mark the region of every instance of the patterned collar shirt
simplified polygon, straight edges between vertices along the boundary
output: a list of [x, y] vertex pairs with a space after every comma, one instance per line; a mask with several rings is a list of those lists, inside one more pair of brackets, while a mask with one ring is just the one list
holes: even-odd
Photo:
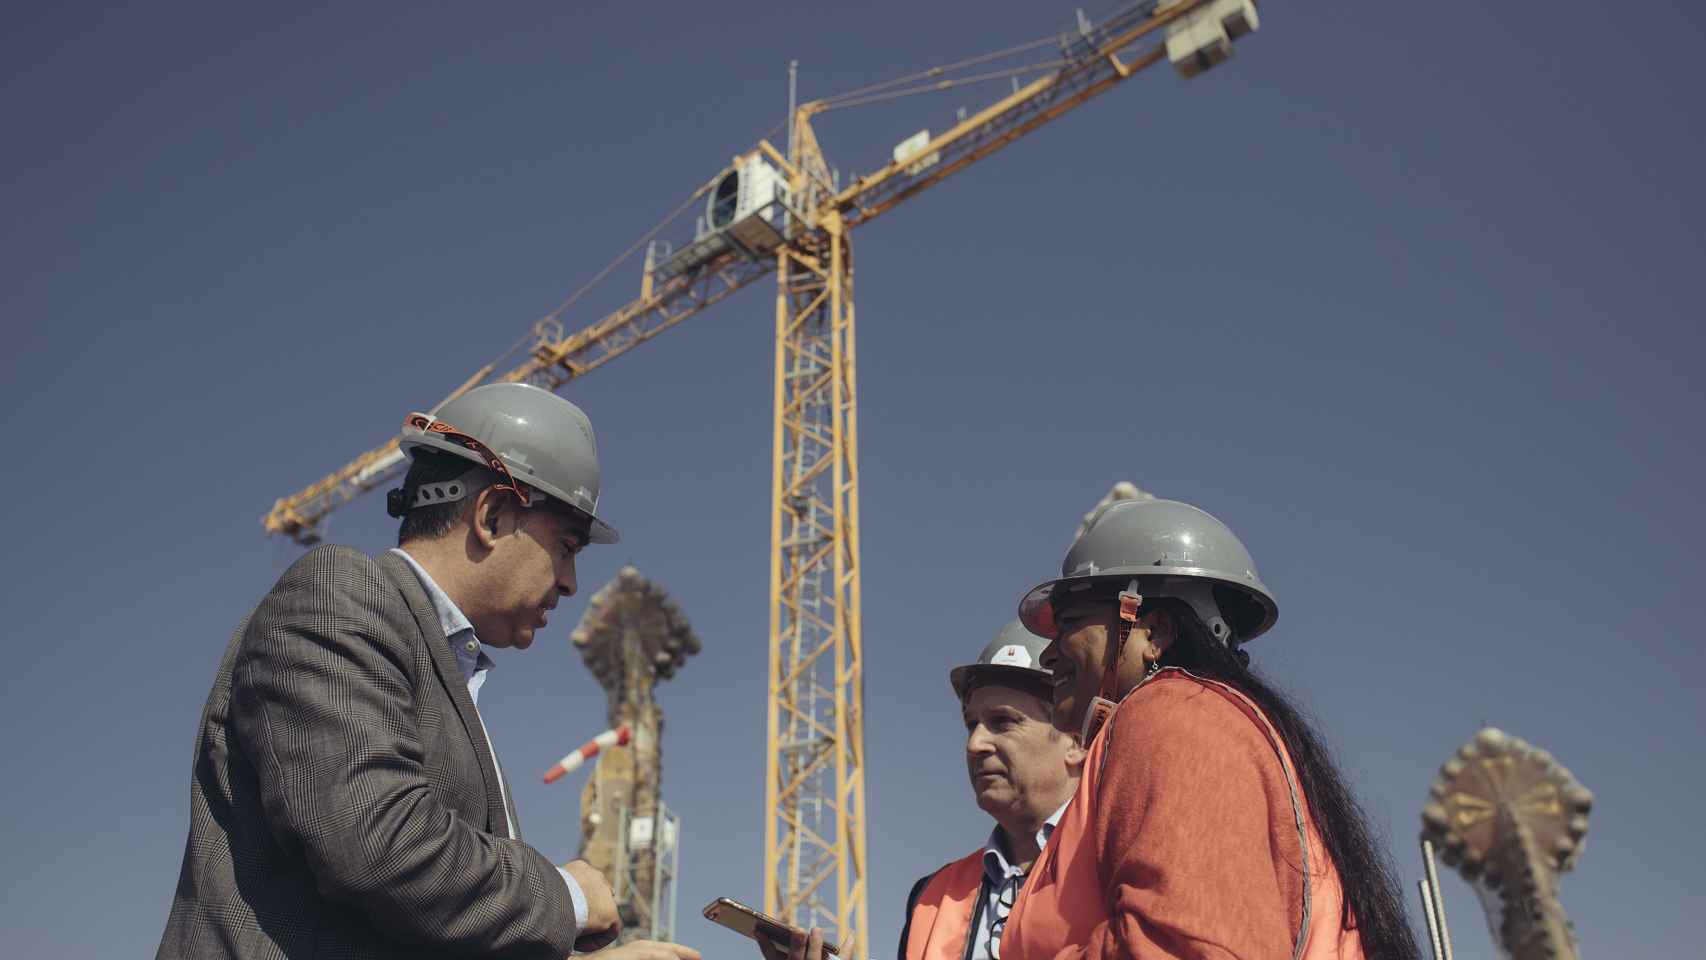
[[[976, 912], [974, 939], [969, 960], [1000, 960], [1000, 939], [1013, 904], [1028, 872], [1009, 862], [1002, 830], [998, 825], [992, 832], [983, 854], [985, 881], [983, 885], [983, 899]], [[1040, 827], [1035, 836], [1039, 850], [1045, 845], [1068, 805], [1064, 802]]]
[[[485, 726], [478, 707], [480, 692], [495, 664], [484, 651], [471, 622], [418, 562], [400, 547], [390, 550], [407, 563], [419, 578], [437, 616], [440, 626], [449, 642], [488, 744], [491, 748], [493, 766], [498, 774], [498, 785], [505, 812], [507, 836], [511, 839], [517, 839], [514, 823], [509, 814], [510, 804], [504, 779], [490, 735]], [[568, 872], [559, 867], [558, 871], [566, 884], [573, 903], [577, 925], [584, 923], [589, 911], [584, 892]]]

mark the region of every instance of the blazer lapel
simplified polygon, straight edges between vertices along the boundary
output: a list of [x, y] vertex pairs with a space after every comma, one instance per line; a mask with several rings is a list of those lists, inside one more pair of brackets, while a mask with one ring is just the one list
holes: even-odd
[[474, 747], [486, 797], [487, 821], [483, 828], [488, 832], [507, 836], [507, 829], [500, 830], [506, 816], [491, 747], [486, 738], [474, 704], [434, 609], [419, 579], [406, 562], [388, 551], [376, 558], [381, 567], [398, 586], [421, 632], [440, 682], [450, 696], [465, 731]]

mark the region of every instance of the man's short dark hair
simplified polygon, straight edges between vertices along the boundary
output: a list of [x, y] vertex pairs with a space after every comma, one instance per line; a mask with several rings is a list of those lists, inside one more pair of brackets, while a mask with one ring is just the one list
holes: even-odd
[[450, 481], [470, 473], [470, 488], [459, 500], [428, 505], [408, 510], [402, 518], [398, 532], [398, 542], [400, 546], [412, 541], [436, 539], [448, 533], [472, 511], [479, 494], [498, 481], [496, 476], [464, 458], [424, 449], [415, 455], [402, 483], [405, 503], [412, 503], [421, 484]]

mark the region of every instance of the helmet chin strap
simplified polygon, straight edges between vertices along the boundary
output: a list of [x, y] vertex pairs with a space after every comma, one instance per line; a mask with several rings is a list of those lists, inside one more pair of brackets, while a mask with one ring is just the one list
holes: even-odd
[[1134, 579], [1119, 595], [1119, 623], [1116, 629], [1115, 641], [1105, 663], [1100, 695], [1092, 699], [1086, 711], [1079, 735], [1080, 745], [1087, 748], [1117, 706], [1119, 700], [1118, 673], [1125, 648], [1131, 632], [1138, 622], [1138, 612], [1145, 598], [1137, 592], [1138, 582]]

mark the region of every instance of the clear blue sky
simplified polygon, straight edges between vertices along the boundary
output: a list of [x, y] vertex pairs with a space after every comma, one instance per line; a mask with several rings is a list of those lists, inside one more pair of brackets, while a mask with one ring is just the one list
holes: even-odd
[[[1257, 662], [1310, 706], [1392, 845], [1413, 899], [1418, 813], [1436, 766], [1484, 721], [1551, 748], [1599, 797], [1586, 854], [1562, 890], [1588, 956], [1678, 956], [1698, 951], [1701, 764], [1702, 323], [1705, 15], [1698, 4], [1271, 4], [1231, 65], [1188, 83], [1157, 69], [858, 232], [872, 935], [885, 956], [911, 880], [980, 842], [945, 670], [976, 651], [1058, 561], [1078, 516], [1118, 478], [1205, 506], [1242, 533], [1282, 603], [1279, 627], [1252, 648]], [[195, 721], [228, 633], [299, 551], [260, 533], [267, 506], [386, 436], [494, 355], [783, 114], [787, 59], [799, 58], [803, 94], [817, 97], [1059, 30], [1073, 19], [1069, 4], [714, 5], [428, 3], [15, 6], [1, 40], [3, 397], [12, 460], [0, 505], [11, 538], [0, 583], [13, 639], [3, 686], [5, 850], [0, 923], [16, 956], [147, 956], [161, 931], [181, 854]], [[625, 541], [586, 554], [588, 592], [631, 561], [674, 593], [706, 647], [666, 688], [666, 798], [684, 817], [681, 938], [725, 960], [751, 952], [695, 915], [712, 896], [759, 896], [772, 295], [762, 284], [571, 388], [599, 431], [609, 512]], [[532, 774], [598, 729], [605, 705], [567, 640], [584, 597], [526, 654], [504, 654], [483, 700], [531, 841], [563, 860], [576, 850], [578, 782], [543, 787]], [[896, 140], [997, 95], [989, 89], [830, 115], [821, 136], [843, 171], [873, 168]], [[393, 535], [378, 497], [336, 515], [332, 538], [376, 551]], [[1472, 895], [1447, 877], [1459, 958], [1492, 956]], [[570, 324], [638, 291], [634, 269], [620, 271]]]

